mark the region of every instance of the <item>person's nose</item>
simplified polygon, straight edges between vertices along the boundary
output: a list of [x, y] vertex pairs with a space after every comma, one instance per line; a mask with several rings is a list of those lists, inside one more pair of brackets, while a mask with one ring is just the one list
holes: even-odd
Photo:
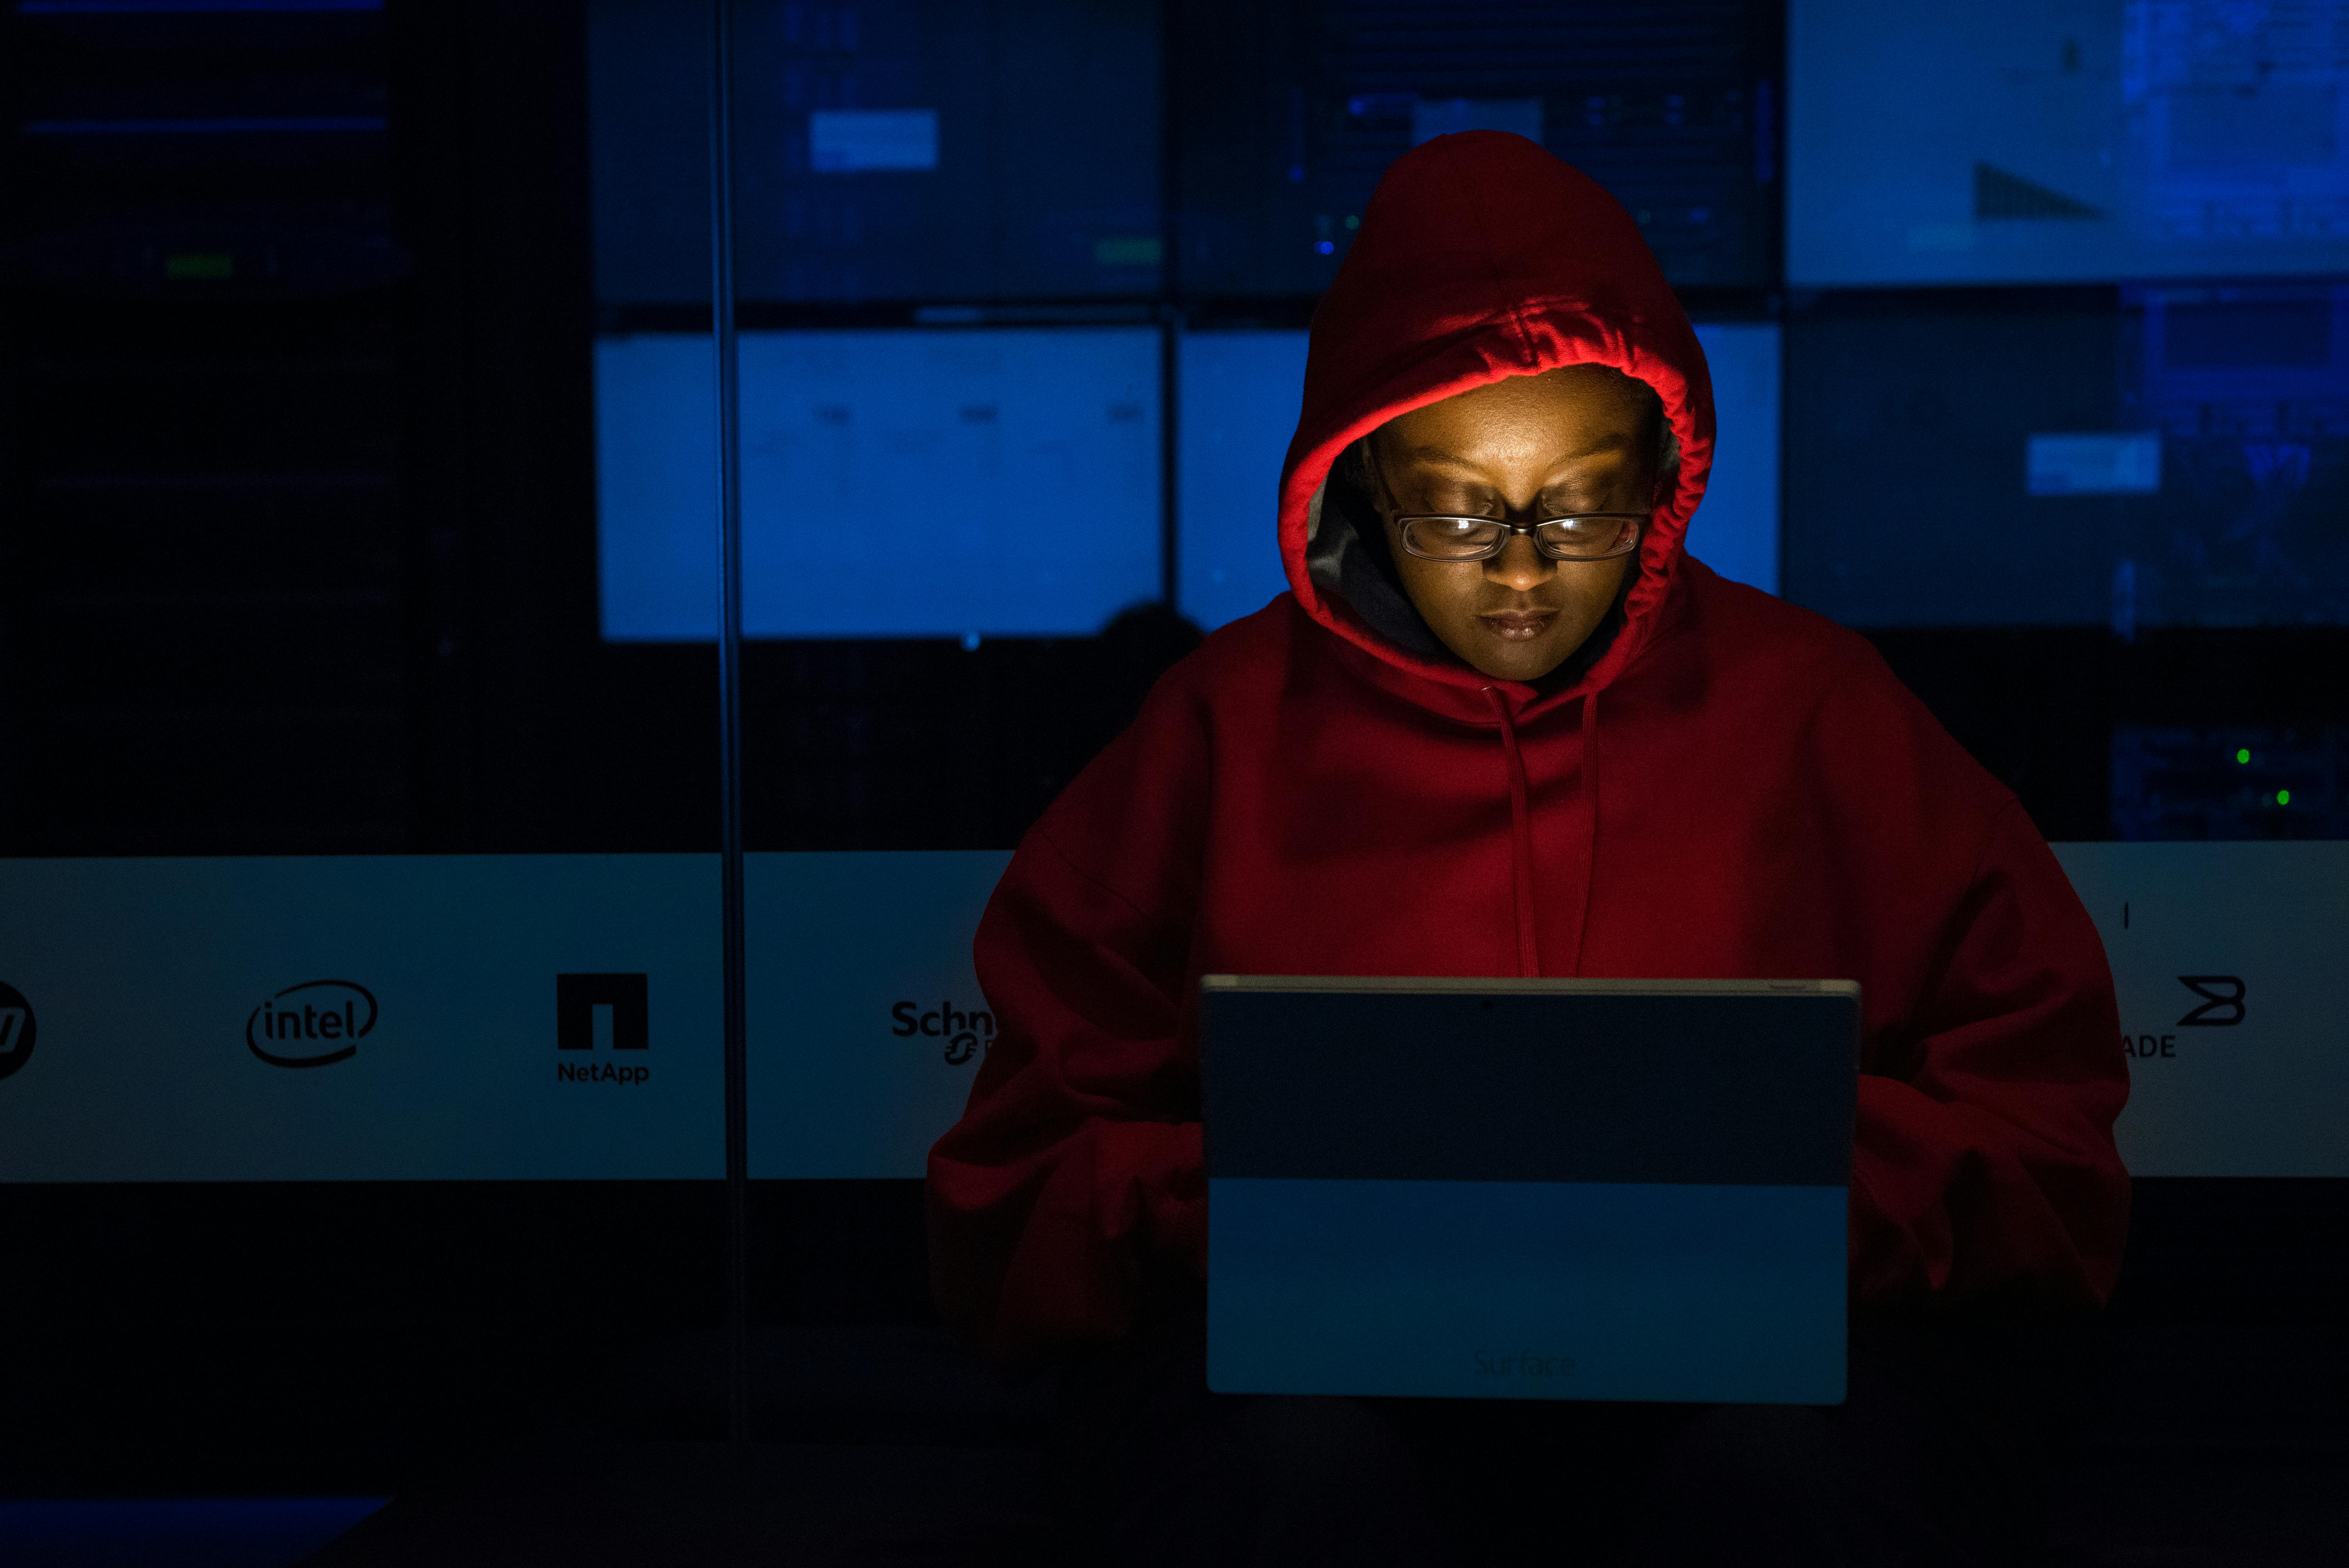
[[1530, 592], [1554, 575], [1554, 563], [1542, 554], [1529, 535], [1515, 534], [1507, 539], [1500, 553], [1486, 562], [1486, 574], [1489, 579], [1516, 592]]

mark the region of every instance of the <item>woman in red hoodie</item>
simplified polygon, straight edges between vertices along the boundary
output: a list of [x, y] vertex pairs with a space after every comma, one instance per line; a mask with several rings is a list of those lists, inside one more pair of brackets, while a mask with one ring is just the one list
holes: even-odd
[[[1019, 846], [977, 934], [977, 970], [1002, 1032], [928, 1171], [934, 1276], [943, 1309], [999, 1361], [1063, 1365], [1066, 1455], [1091, 1548], [1112, 1562], [1433, 1562], [1521, 1542], [1637, 1540], [1641, 1561], [2000, 1562], [2027, 1549], [2044, 1503], [2037, 1367], [2017, 1326], [2077, 1323], [2111, 1290], [2126, 1226], [2127, 1184], [2110, 1132], [2127, 1089], [2111, 981], [2096, 934], [2031, 821], [1850, 632], [1711, 573], [1682, 549], [1710, 466], [1714, 417], [1702, 349], [1632, 222], [1599, 186], [1521, 138], [1479, 131], [1433, 140], [1392, 166], [1313, 325], [1302, 416], [1279, 490], [1278, 536], [1292, 591], [1216, 634], [1158, 684], [1135, 723], [1071, 786]], [[1206, 1393], [1197, 1347], [1206, 1221], [1192, 998], [1203, 973], [1857, 978], [1866, 1011], [1849, 1222], [1854, 1348], [1847, 1403], [1827, 1409], [1243, 1399]]]

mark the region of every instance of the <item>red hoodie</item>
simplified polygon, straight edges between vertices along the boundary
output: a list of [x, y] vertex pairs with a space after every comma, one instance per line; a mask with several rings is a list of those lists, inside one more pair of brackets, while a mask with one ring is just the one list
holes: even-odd
[[[2110, 1131], [2127, 1091], [2114, 991], [2098, 934], [2017, 800], [1956, 745], [1857, 634], [1708, 570], [1682, 548], [1711, 462], [1714, 415], [1702, 351], [1632, 222], [1597, 184], [1519, 137], [1475, 131], [1432, 140], [1392, 167], [1313, 325], [1302, 414], [1279, 490], [1278, 536], [1292, 591], [1217, 633], [1157, 685], [1134, 724], [1072, 783], [1020, 844], [978, 929], [976, 968], [1000, 1029], [960, 1122], [932, 1150], [928, 1183], [934, 1281], [944, 1311], [1000, 1360], [1115, 1336], [1204, 1275], [1206, 1224], [1193, 998], [1200, 974], [1857, 978], [1866, 1016], [1849, 1221], [1852, 1288], [1862, 1305], [1959, 1301], [2047, 1311], [2090, 1307], [2111, 1289], [2126, 1229], [2128, 1183]], [[1485, 677], [1442, 649], [1345, 519], [1325, 514], [1323, 479], [1344, 447], [1399, 413], [1500, 379], [1583, 362], [1614, 366], [1660, 394], [1681, 451], [1676, 489], [1655, 515], [1613, 639], [1578, 678], [1544, 689]]]

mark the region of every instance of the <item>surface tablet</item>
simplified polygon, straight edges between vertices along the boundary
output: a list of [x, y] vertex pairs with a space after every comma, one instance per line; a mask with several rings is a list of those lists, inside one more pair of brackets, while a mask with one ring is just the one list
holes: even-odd
[[1208, 1386], [1218, 1392], [1727, 1402], [1839, 1403], [1845, 1384], [1847, 1203], [1859, 1030], [1859, 987], [1848, 981], [1431, 980], [1210, 975], [1201, 981], [1199, 1023], [1209, 1204]]

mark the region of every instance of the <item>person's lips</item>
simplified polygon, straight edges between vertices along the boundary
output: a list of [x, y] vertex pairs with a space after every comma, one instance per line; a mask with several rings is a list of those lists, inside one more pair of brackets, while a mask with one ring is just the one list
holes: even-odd
[[1538, 637], [1546, 631], [1556, 614], [1555, 611], [1500, 611], [1483, 614], [1479, 618], [1498, 636], [1506, 641], [1528, 641]]

